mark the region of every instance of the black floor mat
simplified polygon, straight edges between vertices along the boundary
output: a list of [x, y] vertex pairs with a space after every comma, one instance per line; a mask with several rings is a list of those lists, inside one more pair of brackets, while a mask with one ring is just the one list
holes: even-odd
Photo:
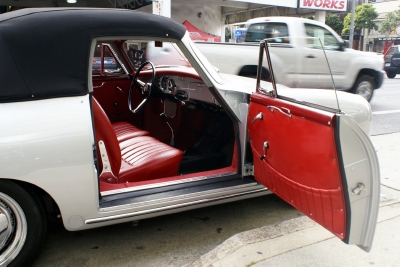
[[225, 167], [231, 164], [233, 149], [234, 138], [232, 121], [224, 114], [221, 115], [216, 116], [213, 122], [200, 137], [194, 146], [185, 150], [185, 153], [181, 163], [179, 172], [183, 174], [187, 173], [211, 170]]

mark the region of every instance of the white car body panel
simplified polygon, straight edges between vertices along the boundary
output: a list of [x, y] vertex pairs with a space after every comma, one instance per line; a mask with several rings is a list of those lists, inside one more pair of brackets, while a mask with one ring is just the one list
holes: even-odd
[[[81, 216], [97, 216], [98, 202], [98, 182], [93, 160], [92, 146], [94, 141], [93, 136], [91, 113], [88, 95], [77, 97], [59, 98], [35, 101], [0, 104], [0, 114], [10, 114], [10, 116], [0, 116], [0, 124], [3, 128], [0, 132], [0, 149], [2, 156], [0, 160], [0, 177], [24, 181], [35, 185], [41, 188], [53, 197], [60, 209], [66, 228], [70, 230], [80, 227], [83, 223]], [[69, 223], [70, 218], [75, 218], [75, 222]]]
[[[330, 90], [316, 89], [290, 88], [283, 85], [277, 84], [277, 89], [278, 95], [289, 97], [298, 100], [300, 100], [318, 104], [322, 106], [338, 109], [338, 104], [341, 111], [354, 117], [355, 120], [359, 126], [363, 129], [366, 134], [370, 135], [371, 119], [371, 106], [364, 98], [358, 95], [340, 91], [335, 92]], [[227, 102], [233, 110], [235, 110], [238, 116], [242, 117], [241, 112], [237, 109], [239, 102], [243, 101], [244, 95], [250, 95], [256, 91], [255, 79], [233, 75], [220, 73], [224, 84], [215, 84], [215, 86], [226, 94], [226, 98], [231, 100]], [[272, 84], [270, 83], [261, 81], [262, 88], [272, 89]], [[241, 83], [240, 87], [236, 86]], [[240, 93], [244, 94], [241, 97]], [[234, 92], [238, 92], [235, 95]], [[230, 99], [229, 96], [233, 96]]]

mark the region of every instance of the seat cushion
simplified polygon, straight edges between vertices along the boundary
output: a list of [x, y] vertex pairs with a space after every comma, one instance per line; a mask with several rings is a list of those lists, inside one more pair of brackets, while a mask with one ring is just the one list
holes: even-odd
[[140, 129], [127, 122], [119, 122], [112, 124], [113, 129], [116, 134], [118, 142], [122, 142], [124, 141], [135, 137], [149, 135], [149, 132]]
[[179, 166], [184, 152], [180, 150], [163, 143], [152, 137], [148, 136], [140, 136], [121, 142], [120, 145], [122, 160], [117, 183], [141, 181], [179, 175], [178, 174]]

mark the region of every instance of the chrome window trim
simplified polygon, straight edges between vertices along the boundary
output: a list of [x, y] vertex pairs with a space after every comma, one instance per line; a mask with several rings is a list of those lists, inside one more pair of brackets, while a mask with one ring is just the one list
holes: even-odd
[[113, 55], [116, 59], [125, 73], [125, 74], [129, 74], [129, 72], [118, 55], [110, 44], [106, 43], [103, 43], [103, 45], [107, 46], [109, 48]]

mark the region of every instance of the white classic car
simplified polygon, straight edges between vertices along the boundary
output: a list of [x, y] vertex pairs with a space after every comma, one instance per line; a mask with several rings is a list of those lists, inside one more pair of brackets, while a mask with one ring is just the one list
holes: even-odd
[[[261, 70], [257, 80], [219, 73], [204, 57], [189, 38], [184, 26], [168, 18], [126, 10], [72, 8], [68, 9], [24, 9], [0, 15], [0, 182], [0, 266], [28, 266], [43, 247], [48, 220], [60, 220], [68, 231], [76, 231], [168, 214], [196, 208], [274, 193], [329, 230], [346, 243], [357, 245], [367, 251], [371, 248], [377, 217], [380, 184], [377, 158], [369, 137], [371, 111], [368, 102], [360, 96], [332, 90], [308, 89], [292, 89], [275, 84], [269, 54], [268, 40], [260, 42], [260, 65], [265, 58], [270, 64], [272, 83], [260, 81]], [[105, 55], [111, 55], [119, 67], [111, 71], [104, 67]], [[96, 49], [101, 49], [100, 71], [93, 71], [93, 60]]]

